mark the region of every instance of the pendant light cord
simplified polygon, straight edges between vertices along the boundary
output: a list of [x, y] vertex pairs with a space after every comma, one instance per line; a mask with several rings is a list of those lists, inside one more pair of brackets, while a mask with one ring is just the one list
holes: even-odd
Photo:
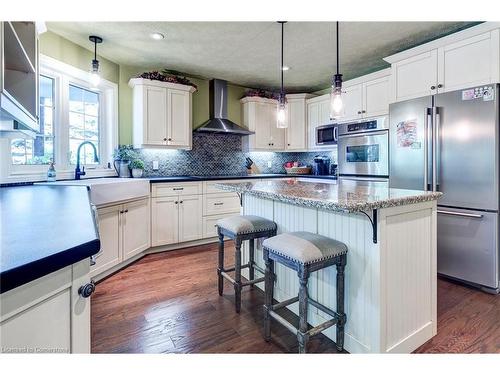
[[97, 60], [97, 54], [96, 56], [97, 46], [97, 40], [94, 40], [94, 60]]
[[337, 21], [336, 24], [336, 47], [337, 67], [337, 76], [339, 73], [340, 69], [339, 62], [339, 21]]
[[281, 95], [283, 95], [284, 91], [284, 73], [283, 69], [284, 59], [284, 23], [282, 20], [281, 25]]

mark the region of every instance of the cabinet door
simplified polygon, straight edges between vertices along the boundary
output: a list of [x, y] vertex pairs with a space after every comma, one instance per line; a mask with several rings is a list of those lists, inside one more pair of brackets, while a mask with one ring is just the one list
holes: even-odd
[[122, 205], [117, 205], [115, 206], [107, 207], [98, 209], [99, 229], [99, 233], [101, 244], [101, 250], [96, 256], [96, 261], [95, 265], [91, 266], [91, 276], [94, 276], [116, 265], [122, 261], [120, 247], [121, 249], [121, 217]]
[[151, 246], [157, 246], [178, 243], [179, 223], [178, 219], [179, 213], [179, 203], [178, 205], [179, 198], [175, 196], [171, 197], [151, 198]]
[[287, 113], [288, 127], [286, 130], [286, 149], [292, 151], [303, 151], [307, 148], [306, 110], [304, 100], [290, 100], [288, 103], [288, 115]]
[[362, 117], [363, 103], [362, 85], [358, 84], [344, 88], [343, 98], [344, 108], [344, 114], [341, 120], [344, 121], [356, 120]]
[[438, 50], [438, 92], [446, 92], [477, 85], [481, 85], [499, 81], [500, 66], [499, 59], [499, 51], [500, 47], [499, 34], [499, 30], [493, 31], [480, 35], [443, 47]]
[[312, 150], [316, 148], [316, 128], [319, 124], [319, 118], [320, 102], [312, 102], [307, 104], [307, 117], [308, 139], [308, 149]]
[[196, 240], [202, 238], [202, 195], [194, 195], [192, 196], [184, 196], [180, 197], [179, 206], [179, 242], [182, 242]]
[[149, 198], [125, 204], [122, 216], [123, 246], [123, 261], [147, 249], [150, 247], [150, 202]]
[[327, 97], [319, 103], [319, 124], [317, 125], [324, 125], [331, 124], [333, 121], [330, 116], [330, 95], [327, 95]]
[[167, 101], [167, 90], [164, 88], [149, 86], [145, 86], [145, 98], [146, 136], [146, 144], [155, 145], [165, 145], [167, 138], [167, 109], [166, 105]]
[[376, 116], [385, 115], [389, 113], [389, 76], [387, 76], [367, 82], [363, 84], [363, 117], [371, 117]]
[[255, 148], [260, 149], [269, 149], [271, 141], [271, 135], [270, 131], [271, 127], [270, 105], [266, 103], [253, 103], [255, 112], [255, 117], [254, 115], [255, 123]]
[[168, 116], [168, 131], [167, 144], [174, 146], [191, 147], [191, 139], [192, 129], [190, 111], [190, 93], [188, 92], [169, 89], [168, 92], [168, 102], [167, 106]]
[[277, 105], [271, 104], [267, 104], [267, 114], [269, 127], [270, 131], [270, 141], [271, 145], [270, 149], [275, 150], [285, 150], [285, 138], [286, 132], [284, 128], [277, 128]]
[[436, 94], [437, 78], [437, 50], [433, 50], [398, 62], [392, 65], [392, 79], [393, 81], [392, 86], [393, 94], [392, 101], [401, 101], [426, 96]]

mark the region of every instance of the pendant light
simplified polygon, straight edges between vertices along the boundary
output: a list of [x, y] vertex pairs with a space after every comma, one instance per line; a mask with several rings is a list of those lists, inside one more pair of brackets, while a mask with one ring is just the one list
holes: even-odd
[[95, 88], [99, 85], [100, 81], [99, 70], [99, 62], [97, 59], [97, 44], [98, 44], [102, 43], [103, 39], [102, 38], [97, 36], [91, 35], [90, 37], [89, 35], [89, 40], [94, 43], [94, 58], [92, 61], [92, 67], [90, 75], [90, 80], [93, 87]]
[[278, 98], [277, 109], [277, 128], [288, 128], [288, 123], [286, 120], [286, 96], [284, 88], [284, 77], [283, 79], [284, 70], [284, 24], [288, 21], [278, 21], [281, 25], [281, 63], [280, 67], [281, 79], [281, 84], [280, 93]]
[[330, 119], [337, 119], [341, 117], [344, 113], [344, 106], [342, 96], [342, 74], [339, 73], [340, 69], [340, 65], [339, 46], [339, 23], [337, 20], [336, 25], [336, 57], [337, 61], [336, 66], [336, 74], [333, 76], [332, 81], [330, 97]]

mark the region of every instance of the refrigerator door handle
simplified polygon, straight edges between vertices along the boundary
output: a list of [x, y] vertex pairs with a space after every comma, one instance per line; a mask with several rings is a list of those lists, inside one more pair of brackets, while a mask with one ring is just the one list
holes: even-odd
[[475, 214], [460, 212], [441, 210], [440, 210], [438, 208], [437, 213], [440, 214], [455, 216], [470, 218], [477, 218], [479, 219], [483, 217], [483, 215], [479, 214]]
[[432, 107], [432, 136], [431, 134], [432, 142], [432, 151], [431, 155], [432, 161], [432, 191], [437, 191], [437, 180], [436, 182], [437, 174], [436, 152], [437, 145], [436, 128], [436, 107]]
[[429, 149], [428, 145], [429, 135], [429, 128], [428, 130], [429, 124], [430, 110], [429, 108], [425, 108], [424, 119], [424, 191], [428, 191], [429, 189], [428, 172], [429, 174], [428, 167], [428, 159]]
[[435, 177], [435, 187], [434, 191], [438, 191], [440, 182], [440, 163], [441, 151], [440, 153], [441, 143], [440, 135], [441, 129], [441, 120], [440, 107], [435, 107], [435, 141], [436, 145], [435, 149], [434, 160], [435, 168], [436, 172]]

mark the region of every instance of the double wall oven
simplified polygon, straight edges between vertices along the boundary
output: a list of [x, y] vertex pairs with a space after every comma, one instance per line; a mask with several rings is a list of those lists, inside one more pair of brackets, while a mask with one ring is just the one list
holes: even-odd
[[366, 180], [376, 182], [387, 182], [389, 175], [389, 134], [387, 117], [380, 117], [374, 119], [355, 122], [343, 123], [338, 124], [338, 158], [339, 178], [344, 179]]

